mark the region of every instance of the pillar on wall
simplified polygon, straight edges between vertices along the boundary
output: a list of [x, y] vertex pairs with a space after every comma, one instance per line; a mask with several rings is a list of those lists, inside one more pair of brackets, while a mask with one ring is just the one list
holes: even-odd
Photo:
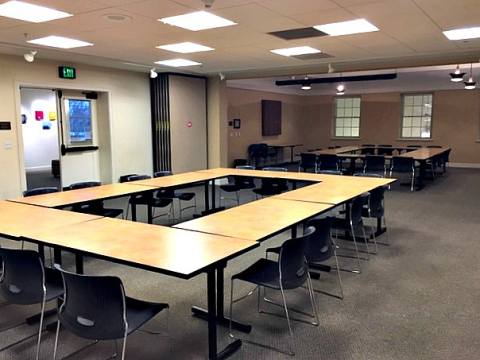
[[228, 105], [227, 100], [227, 90], [226, 81], [217, 77], [209, 77], [207, 80], [207, 100], [208, 122], [208, 168], [223, 167], [228, 167], [228, 126], [227, 109]]

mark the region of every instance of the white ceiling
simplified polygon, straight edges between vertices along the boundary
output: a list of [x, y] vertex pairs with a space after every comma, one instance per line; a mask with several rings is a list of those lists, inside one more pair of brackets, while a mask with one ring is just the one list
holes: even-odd
[[[71, 17], [38, 24], [0, 17], [0, 53], [22, 55], [28, 50], [38, 50], [37, 59], [53, 59], [65, 62], [79, 62], [143, 72], [147, 73], [156, 61], [181, 57], [202, 63], [202, 66], [180, 69], [156, 66], [158, 71], [184, 72], [210, 76], [221, 72], [228, 79], [285, 75], [326, 74], [328, 63], [332, 63], [337, 72], [357, 71], [478, 62], [480, 55], [480, 39], [465, 41], [449, 41], [441, 31], [455, 28], [480, 26], [480, 0], [216, 0], [209, 11], [233, 21], [238, 25], [223, 28], [194, 32], [160, 23], [159, 18], [204, 10], [204, 4], [199, 0], [22, 0], [30, 3], [42, 5], [73, 14]], [[379, 32], [335, 37], [327, 36], [287, 41], [268, 34], [268, 32], [308, 27], [321, 24], [358, 19], [364, 18], [379, 28]], [[60, 50], [39, 46], [32, 46], [25, 41], [49, 35], [65, 36], [94, 43], [94, 46], [67, 50]], [[333, 57], [325, 59], [303, 60], [271, 54], [271, 49], [304, 45], [315, 47]], [[182, 55], [155, 48], [155, 46], [185, 41], [190, 41], [215, 48], [215, 51]], [[131, 17], [131, 21], [117, 22], [105, 20], [104, 15], [121, 14]], [[452, 66], [443, 71], [447, 78]]]

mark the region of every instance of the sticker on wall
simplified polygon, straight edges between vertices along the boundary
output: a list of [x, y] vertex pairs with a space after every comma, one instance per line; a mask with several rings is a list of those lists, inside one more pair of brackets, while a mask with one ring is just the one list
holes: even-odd
[[49, 117], [50, 121], [52, 121], [56, 120], [56, 111], [50, 111], [49, 113]]
[[192, 126], [193, 125], [191, 121], [188, 121], [187, 123], [187, 127], [191, 128]]
[[43, 111], [35, 111], [35, 118], [37, 121], [45, 119], [44, 118]]
[[27, 120], [27, 116], [24, 114], [22, 114], [21, 117], [22, 124], [26, 124]]
[[44, 130], [47, 130], [51, 128], [51, 124], [50, 120], [43, 120], [42, 126]]

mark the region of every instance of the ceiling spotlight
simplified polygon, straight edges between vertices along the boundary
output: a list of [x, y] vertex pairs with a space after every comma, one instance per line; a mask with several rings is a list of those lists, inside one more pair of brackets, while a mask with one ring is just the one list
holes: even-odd
[[304, 90], [310, 90], [311, 88], [311, 84], [309, 83], [304, 83], [306, 84], [302, 84], [301, 89]]
[[38, 51], [31, 51], [25, 54], [24, 55], [24, 59], [28, 62], [33, 62], [35, 60], [35, 56], [37, 52]]
[[476, 83], [473, 79], [472, 72], [472, 63], [471, 66], [469, 80], [466, 82], [465, 83], [464, 81], [465, 89], [472, 90], [470, 89], [475, 89], [476, 85]]
[[210, 9], [212, 6], [214, 2], [214, 0], [201, 0], [204, 5], [205, 8]]
[[151, 79], [157, 78], [158, 74], [155, 70], [155, 68], [152, 68], [150, 72], [150, 78], [153, 78]]
[[455, 71], [452, 73], [450, 73], [452, 83], [453, 82], [461, 82], [463, 79], [463, 75], [464, 77], [465, 73], [460, 71], [460, 69], [459, 65], [457, 65]]
[[345, 91], [345, 86], [342, 84], [341, 84], [337, 86], [336, 90], [336, 94], [339, 95], [344, 95]]

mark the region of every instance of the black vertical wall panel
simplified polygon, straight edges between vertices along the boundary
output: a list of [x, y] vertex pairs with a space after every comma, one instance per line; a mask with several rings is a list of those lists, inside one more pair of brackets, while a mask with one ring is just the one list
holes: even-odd
[[159, 74], [158, 77], [150, 80], [151, 100], [152, 126], [152, 135], [154, 171], [162, 171], [171, 170], [171, 150], [170, 127], [169, 91], [169, 74]]

